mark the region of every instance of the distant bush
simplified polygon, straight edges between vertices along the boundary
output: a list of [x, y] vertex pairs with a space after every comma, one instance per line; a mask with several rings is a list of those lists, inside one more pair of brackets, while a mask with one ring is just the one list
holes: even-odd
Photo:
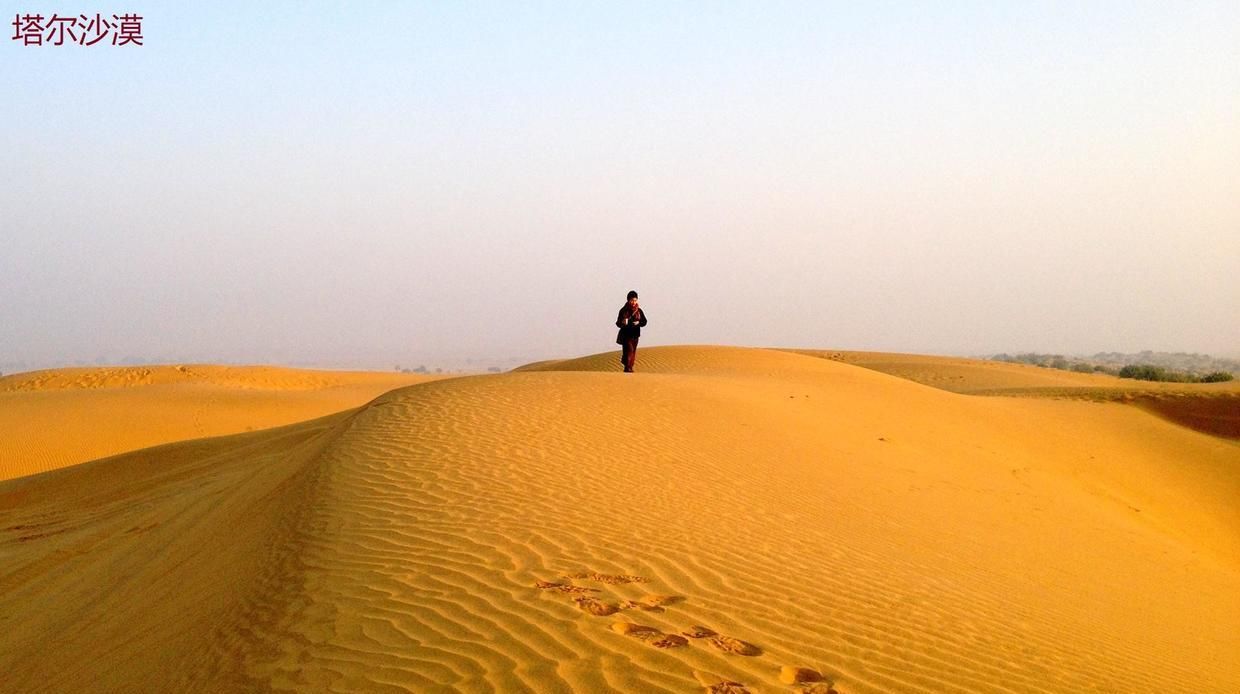
[[993, 360], [1011, 363], [1027, 364], [1047, 368], [1075, 371], [1085, 373], [1091, 373], [1094, 369], [1092, 364], [1068, 359], [1062, 355], [1054, 354], [1022, 353], [1014, 355], [1000, 354], [990, 358]]
[[998, 354], [989, 358], [995, 361], [1024, 364], [1083, 373], [1101, 373], [1139, 380], [1184, 383], [1206, 383], [1232, 381], [1234, 372], [1240, 372], [1240, 362], [1203, 355], [1144, 351], [1136, 354], [1108, 353], [1098, 353], [1091, 357], [1072, 358], [1057, 354], [1034, 353]]
[[1233, 376], [1230, 372], [1220, 371], [1212, 372], [1200, 377], [1195, 374], [1180, 372], [1147, 364], [1139, 364], [1122, 367], [1117, 375], [1122, 378], [1131, 378], [1139, 380], [1188, 383], [1200, 383], [1223, 382], [1233, 380]]
[[1099, 352], [1091, 357], [1041, 353], [998, 354], [989, 358], [997, 361], [1028, 364], [1048, 368], [1079, 370], [1078, 364], [1088, 364], [1094, 371], [1116, 375], [1119, 369], [1126, 366], [1155, 367], [1164, 369], [1168, 380], [1179, 382], [1203, 382], [1206, 377], [1222, 378], [1214, 374], [1240, 374], [1240, 361], [1200, 354], [1157, 352], [1147, 350], [1137, 353]]
[[1171, 372], [1164, 368], [1147, 364], [1135, 364], [1122, 367], [1119, 372], [1119, 377], [1140, 380], [1164, 382], [1182, 382], [1186, 379], [1181, 375]]

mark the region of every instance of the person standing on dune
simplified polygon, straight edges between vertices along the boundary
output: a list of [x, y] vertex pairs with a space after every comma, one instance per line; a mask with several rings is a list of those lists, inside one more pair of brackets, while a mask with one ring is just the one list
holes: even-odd
[[647, 323], [646, 315], [639, 305], [637, 291], [630, 291], [627, 296], [627, 301], [620, 310], [616, 323], [619, 330], [616, 341], [622, 346], [621, 362], [624, 367], [624, 372], [633, 373], [640, 331]]

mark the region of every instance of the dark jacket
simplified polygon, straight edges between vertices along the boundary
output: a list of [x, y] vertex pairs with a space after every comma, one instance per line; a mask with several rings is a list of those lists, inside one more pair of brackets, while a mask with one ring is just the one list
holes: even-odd
[[621, 343], [624, 339], [640, 337], [640, 329], [647, 324], [647, 319], [643, 309], [638, 308], [635, 317], [630, 315], [630, 310], [627, 302], [619, 312], [616, 324], [620, 329], [617, 338], [617, 344]]

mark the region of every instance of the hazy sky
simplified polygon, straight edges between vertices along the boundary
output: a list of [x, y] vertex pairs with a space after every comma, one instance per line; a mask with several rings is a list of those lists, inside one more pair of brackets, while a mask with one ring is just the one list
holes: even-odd
[[[40, 365], [132, 356], [384, 366], [474, 358], [571, 356], [614, 349], [614, 317], [629, 289], [638, 289], [651, 319], [642, 344], [710, 343], [979, 354], [1002, 351], [1240, 351], [1240, 2], [890, 3], [452, 3], [182, 3], [2, 0], [6, 30], [0, 66], [0, 361]], [[10, 39], [14, 13], [142, 13], [145, 46], [26, 46]]]

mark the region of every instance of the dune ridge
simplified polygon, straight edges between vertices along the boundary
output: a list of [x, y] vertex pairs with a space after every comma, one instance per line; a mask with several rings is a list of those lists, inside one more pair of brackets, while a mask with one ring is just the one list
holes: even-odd
[[638, 375], [616, 374], [615, 353], [539, 365], [509, 374], [438, 380], [393, 390], [357, 410], [275, 430], [164, 446], [0, 484], [0, 616], [0, 668], [23, 692], [145, 688], [368, 691], [784, 691], [895, 692], [1232, 691], [1240, 689], [1240, 557], [1234, 500], [1240, 488], [1240, 446], [1165, 422], [1139, 409], [1108, 403], [963, 396], [850, 365], [772, 350], [685, 347], [644, 349]]
[[288, 424], [354, 408], [394, 388], [428, 380], [434, 377], [395, 373], [322, 371], [263, 366], [165, 365], [159, 366], [56, 369], [0, 376], [0, 480], [25, 476], [164, 443], [250, 431]]
[[[111, 388], [129, 388], [173, 384], [202, 384], [252, 389], [306, 390], [363, 383], [392, 383], [399, 375], [369, 371], [344, 371], [301, 369], [275, 366], [227, 366], [203, 364], [58, 368], [12, 374], [0, 377], [0, 392], [11, 392]], [[418, 379], [411, 377], [403, 380], [409, 383]]]

